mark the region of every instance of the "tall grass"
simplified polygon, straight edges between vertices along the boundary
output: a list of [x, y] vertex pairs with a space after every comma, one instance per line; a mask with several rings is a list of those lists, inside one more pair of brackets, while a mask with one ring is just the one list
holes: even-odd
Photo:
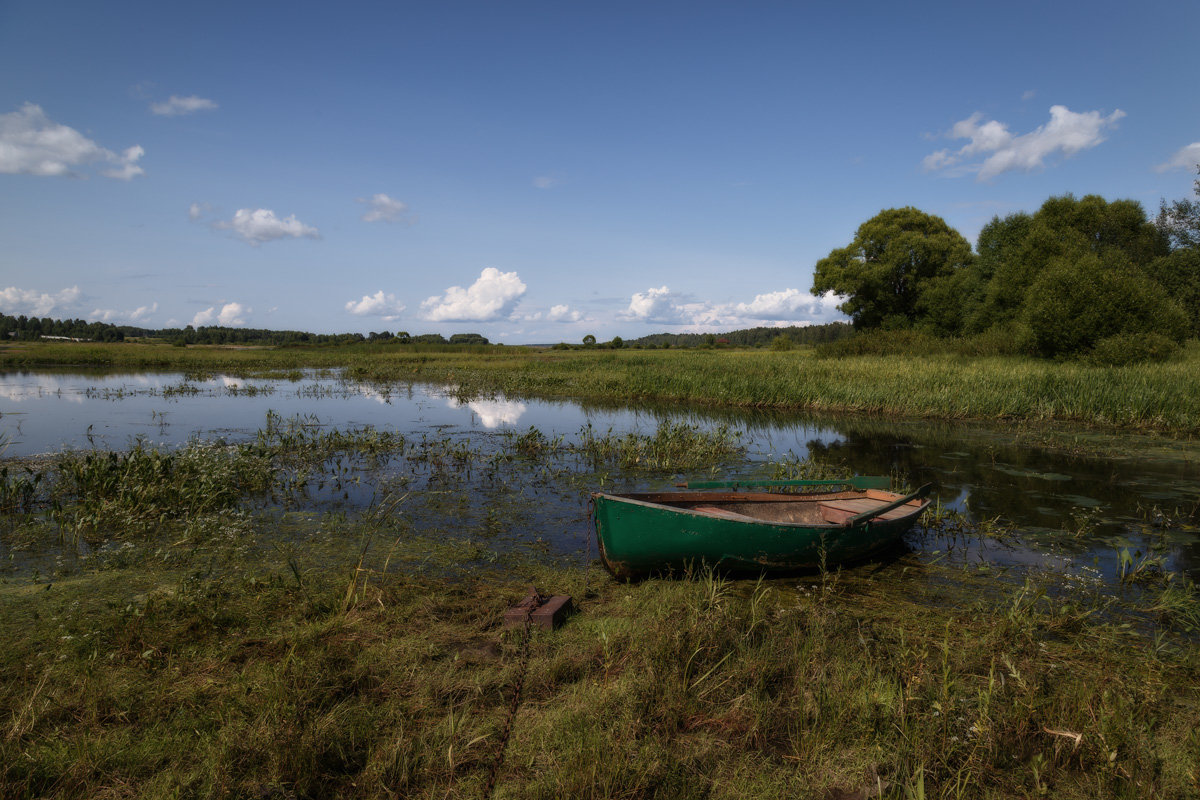
[[468, 359], [464, 358], [353, 365], [347, 374], [360, 380], [452, 382], [462, 390], [557, 397], [688, 402], [707, 405], [860, 413], [912, 417], [1059, 422], [1192, 433], [1200, 430], [1200, 352], [1193, 347], [1185, 357], [1163, 364], [1110, 368], [1042, 361], [1014, 356], [972, 357], [950, 356], [864, 356], [836, 359], [818, 359], [812, 352], [702, 351], [691, 352], [577, 353]]
[[999, 591], [963, 573], [932, 582], [912, 571], [836, 574], [804, 580], [730, 582], [712, 573], [632, 585], [597, 580], [585, 571], [523, 564], [517, 572], [543, 589], [574, 594], [581, 610], [559, 632], [531, 632], [526, 665], [522, 632], [502, 629], [501, 612], [528, 590], [520, 579], [471, 574], [449, 583], [396, 572], [345, 589], [348, 560], [319, 571], [275, 561], [258, 564], [256, 578], [236, 582], [201, 573], [97, 572], [31, 592], [0, 585], [5, 643], [0, 658], [0, 781], [5, 797], [480, 797], [496, 764], [515, 686], [523, 687], [494, 796], [511, 798], [916, 796], [945, 797], [1195, 797], [1200, 695], [1196, 647], [1159, 647], [1032, 584]]

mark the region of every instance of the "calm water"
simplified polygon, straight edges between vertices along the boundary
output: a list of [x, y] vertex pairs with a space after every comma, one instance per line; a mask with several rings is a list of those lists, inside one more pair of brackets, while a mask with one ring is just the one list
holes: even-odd
[[[470, 441], [472, 447], [494, 447], [500, 433], [536, 427], [548, 436], [574, 438], [586, 424], [598, 430], [653, 432], [662, 421], [728, 426], [741, 433], [749, 448], [746, 460], [721, 470], [718, 477], [761, 474], [767, 463], [791, 456], [843, 464], [862, 474], [897, 474], [914, 485], [932, 481], [941, 502], [978, 519], [999, 518], [1016, 526], [1019, 535], [1002, 543], [970, 543], [967, 556], [1004, 564], [1038, 564], [1114, 573], [1120, 549], [1163, 556], [1167, 567], [1200, 577], [1200, 535], [1195, 528], [1200, 497], [1200, 445], [1153, 438], [1078, 433], [1075, 447], [1045, 447], [1038, 434], [1002, 426], [902, 423], [856, 418], [818, 419], [792, 414], [760, 414], [675, 407], [614, 407], [508, 398], [460, 401], [442, 389], [411, 385], [390, 389], [344, 382], [334, 376], [311, 375], [300, 380], [248, 380], [219, 376], [189, 380], [177, 373], [0, 372], [0, 439], [6, 459], [71, 449], [124, 449], [137, 439], [168, 448], [195, 438], [245, 439], [264, 425], [269, 411], [287, 417], [302, 415], [332, 427], [368, 425], [420, 436]], [[509, 480], [492, 478], [438, 493], [435, 474], [423, 476], [420, 486], [429, 497], [409, 508], [416, 525], [487, 531], [502, 508], [512, 535], [536, 539], [563, 553], [587, 548], [586, 486], [566, 486], [544, 475], [540, 479], [514, 471]], [[340, 493], [340, 502], [363, 504], [379, 496], [380, 485], [398, 478], [383, 471]], [[710, 475], [667, 476], [639, 474], [604, 475], [607, 486], [658, 488], [678, 478], [701, 479]], [[936, 533], [914, 536], [910, 546], [936, 556], [954, 541]]]

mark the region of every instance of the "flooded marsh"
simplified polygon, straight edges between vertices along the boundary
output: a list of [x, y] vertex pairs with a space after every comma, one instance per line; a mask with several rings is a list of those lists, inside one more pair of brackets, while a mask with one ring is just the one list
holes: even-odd
[[[590, 404], [466, 393], [465, 387], [361, 383], [327, 371], [247, 378], [214, 374], [24, 372], [0, 376], [0, 570], [1, 710], [0, 782], [11, 796], [484, 796], [530, 797], [773, 796], [1027, 796], [1197, 796], [1200, 747], [1200, 630], [1197, 451], [1187, 440], [1067, 430], [826, 417], [675, 406]], [[598, 566], [587, 498], [595, 489], [654, 490], [690, 479], [839, 477], [850, 473], [891, 475], [896, 487], [935, 483], [937, 504], [897, 550], [876, 561], [812, 574], [737, 580], [702, 570], [672, 579], [617, 584]], [[500, 616], [530, 585], [575, 596], [578, 612], [561, 631], [523, 637], [500, 627]]]
[[394, 493], [410, 493], [403, 516], [433, 526], [438, 512], [424, 520], [421, 509], [453, 502], [458, 532], [494, 532], [502, 508], [512, 542], [540, 541], [558, 554], [581, 553], [589, 533], [585, 494], [601, 485], [632, 490], [659, 489], [689, 478], [819, 477], [816, 472], [894, 475], [897, 484], [935, 484], [939, 505], [972, 524], [999, 519], [1013, 530], [1009, 552], [992, 557], [1027, 565], [1046, 557], [1101, 569], [1109, 579], [1118, 576], [1123, 551], [1160, 562], [1164, 570], [1200, 578], [1200, 444], [1162, 437], [977, 424], [893, 421], [645, 404], [627, 407], [497, 396], [464, 396], [461, 389], [405, 384], [360, 383], [331, 372], [294, 373], [285, 378], [244, 379], [216, 374], [23, 372], [0, 375], [0, 437], [7, 462], [6, 491], [17, 501], [41, 472], [26, 465], [58, 459], [60, 470], [118, 452], [150, 458], [160, 451], [190, 458], [214, 449], [265, 460], [255, 468], [263, 481], [270, 473], [270, 490], [256, 493], [258, 506], [319, 513], [362, 513]]

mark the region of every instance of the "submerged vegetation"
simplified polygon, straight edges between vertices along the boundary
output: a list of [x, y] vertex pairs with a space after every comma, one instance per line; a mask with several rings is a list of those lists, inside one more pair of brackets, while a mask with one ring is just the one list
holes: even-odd
[[[585, 493], [600, 484], [657, 486], [722, 465], [737, 469], [744, 447], [735, 431], [669, 423], [631, 434], [585, 428], [572, 436], [549, 436], [537, 428], [470, 439], [437, 433], [410, 435], [369, 427], [330, 429], [312, 418], [273, 416], [244, 442], [195, 441], [175, 450], [73, 451], [0, 471], [0, 677], [0, 787], [5, 797], [748, 797], [1192, 797], [1200, 793], [1200, 598], [1192, 584], [1145, 553], [1130, 551], [1108, 580], [1094, 569], [996, 568], [972, 544], [1017, 536], [1009, 527], [939, 507], [911, 537], [915, 550], [877, 563], [807, 575], [734, 581], [705, 569], [635, 584], [615, 583], [594, 562]], [[559, 631], [504, 629], [501, 615], [530, 585], [575, 597], [576, 612]], [[789, 457], [760, 466], [765, 476], [818, 477], [844, 474], [844, 466]], [[1165, 529], [1195, 520], [1161, 514], [1151, 524]]]

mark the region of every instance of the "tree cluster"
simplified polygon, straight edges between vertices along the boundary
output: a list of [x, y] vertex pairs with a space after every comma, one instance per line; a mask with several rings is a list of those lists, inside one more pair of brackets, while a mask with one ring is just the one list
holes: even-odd
[[813, 294], [832, 290], [847, 298], [839, 308], [851, 317], [856, 330], [913, 330], [942, 337], [987, 334], [1008, 339], [1013, 349], [1048, 357], [1089, 357], [1109, 364], [1165, 355], [1187, 337], [1200, 335], [1200, 201], [1163, 202], [1158, 218], [1151, 222], [1140, 204], [1131, 200], [1108, 201], [1094, 194], [1079, 199], [1069, 195], [1049, 198], [1036, 212], [996, 217], [981, 231], [975, 249], [941, 219], [910, 207], [886, 210], [861, 225], [849, 246], [835, 250], [815, 265]]
[[820, 325], [780, 327], [758, 327], [714, 334], [690, 333], [661, 333], [644, 336], [625, 343], [630, 347], [699, 347], [716, 345], [723, 338], [729, 346], [754, 347], [772, 346], [778, 337], [784, 336], [794, 345], [813, 345], [833, 341], [848, 335], [852, 332], [851, 327], [842, 321]]
[[23, 339], [30, 340], [48, 337], [97, 341], [122, 341], [125, 337], [124, 331], [116, 326], [101, 322], [87, 322], [81, 319], [67, 320], [20, 316], [11, 316], [0, 314], [0, 340], [9, 339]]
[[0, 314], [0, 340], [9, 339], [34, 340], [44, 338], [57, 338], [87, 341], [118, 342], [131, 338], [163, 340], [178, 345], [227, 345], [231, 344], [285, 346], [320, 345], [346, 345], [367, 342], [385, 344], [489, 345], [489, 340], [478, 333], [453, 334], [449, 339], [435, 333], [412, 336], [407, 332], [371, 332], [366, 336], [360, 333], [318, 334], [302, 331], [258, 329], [237, 327], [211, 326], [154, 329], [125, 325], [119, 326], [101, 322], [87, 322], [81, 319], [65, 320]]
[[202, 326], [197, 328], [189, 325], [183, 328], [150, 329], [122, 326], [128, 335], [141, 338], [162, 339], [180, 345], [202, 344], [207, 345], [264, 345], [281, 346], [354, 344], [365, 341], [366, 337], [359, 333], [325, 334], [315, 334], [302, 331], [258, 329], [220, 326]]

